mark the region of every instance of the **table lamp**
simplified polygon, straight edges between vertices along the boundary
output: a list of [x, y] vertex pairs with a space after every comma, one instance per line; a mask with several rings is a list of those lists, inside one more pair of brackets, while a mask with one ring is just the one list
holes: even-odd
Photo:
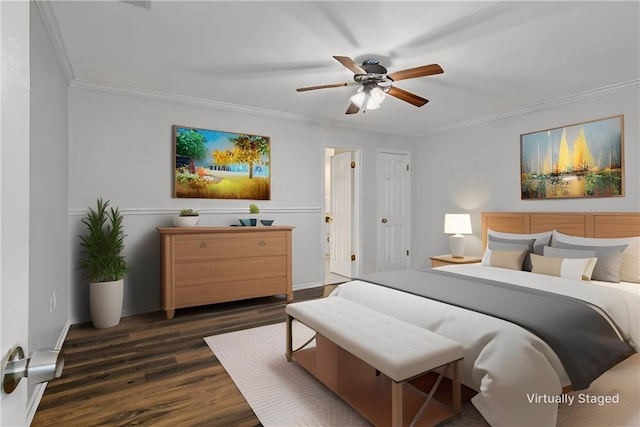
[[470, 214], [445, 214], [444, 232], [447, 234], [452, 234], [449, 238], [450, 251], [453, 258], [463, 258], [464, 248], [464, 238], [463, 234], [471, 234], [472, 232]]

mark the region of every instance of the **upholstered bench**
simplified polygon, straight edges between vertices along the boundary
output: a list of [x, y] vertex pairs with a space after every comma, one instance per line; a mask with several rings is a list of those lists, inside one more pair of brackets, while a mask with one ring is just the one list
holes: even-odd
[[[403, 412], [416, 413], [409, 425], [413, 425], [419, 420], [440, 384], [442, 378], [449, 367], [453, 367], [451, 406], [442, 414], [443, 405], [439, 405], [436, 423], [461, 412], [461, 389], [458, 363], [463, 357], [463, 349], [460, 344], [425, 329], [337, 296], [330, 296], [325, 298], [288, 304], [286, 308], [287, 318], [287, 332], [286, 355], [288, 361], [294, 360], [306, 369], [375, 425], [403, 426]], [[315, 347], [308, 345], [311, 340], [298, 349], [293, 350], [292, 323], [294, 319], [316, 332]], [[442, 368], [428, 393], [409, 383], [438, 368]], [[385, 381], [386, 387], [381, 386], [379, 372], [391, 379]], [[414, 392], [404, 393], [404, 388], [410, 388]], [[386, 404], [375, 402], [381, 399], [386, 400]], [[417, 410], [407, 410], [407, 405]], [[416, 392], [420, 401], [416, 403]], [[404, 394], [412, 397], [403, 399]]]

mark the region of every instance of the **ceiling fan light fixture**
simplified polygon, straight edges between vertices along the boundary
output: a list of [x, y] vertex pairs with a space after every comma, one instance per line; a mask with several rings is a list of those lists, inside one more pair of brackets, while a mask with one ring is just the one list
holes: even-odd
[[365, 110], [369, 110], [378, 109], [381, 105], [385, 97], [385, 92], [381, 88], [377, 87], [370, 88], [360, 87], [356, 93], [351, 98], [351, 102], [359, 108], [363, 108]]
[[362, 107], [365, 102], [367, 96], [366, 95], [363, 89], [363, 87], [360, 87], [354, 95], [350, 98], [351, 102], [359, 108], [363, 108]]
[[385, 98], [385, 92], [379, 87], [377, 86], [369, 91], [369, 98], [366, 105], [365, 109], [376, 109], [380, 107]]

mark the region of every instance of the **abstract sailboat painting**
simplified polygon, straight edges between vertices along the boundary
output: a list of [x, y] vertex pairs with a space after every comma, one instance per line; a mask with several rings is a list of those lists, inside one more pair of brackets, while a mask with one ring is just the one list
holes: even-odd
[[624, 195], [624, 121], [623, 115], [615, 116], [521, 135], [521, 199], [551, 199], [589, 197], [615, 197]]

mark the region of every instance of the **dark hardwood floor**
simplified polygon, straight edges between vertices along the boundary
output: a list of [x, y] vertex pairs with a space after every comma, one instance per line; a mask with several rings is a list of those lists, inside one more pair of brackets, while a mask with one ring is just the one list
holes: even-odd
[[[123, 318], [118, 326], [101, 330], [94, 328], [91, 323], [72, 325], [62, 348], [65, 365], [61, 378], [50, 381], [35, 415], [32, 426], [123, 426], [138, 425], [171, 426], [260, 426], [259, 421], [229, 376], [203, 340], [207, 336], [284, 321], [285, 297], [270, 297], [251, 300], [178, 310], [174, 319], [166, 320], [163, 311]], [[327, 292], [323, 287], [294, 292], [294, 300], [316, 298]]]

